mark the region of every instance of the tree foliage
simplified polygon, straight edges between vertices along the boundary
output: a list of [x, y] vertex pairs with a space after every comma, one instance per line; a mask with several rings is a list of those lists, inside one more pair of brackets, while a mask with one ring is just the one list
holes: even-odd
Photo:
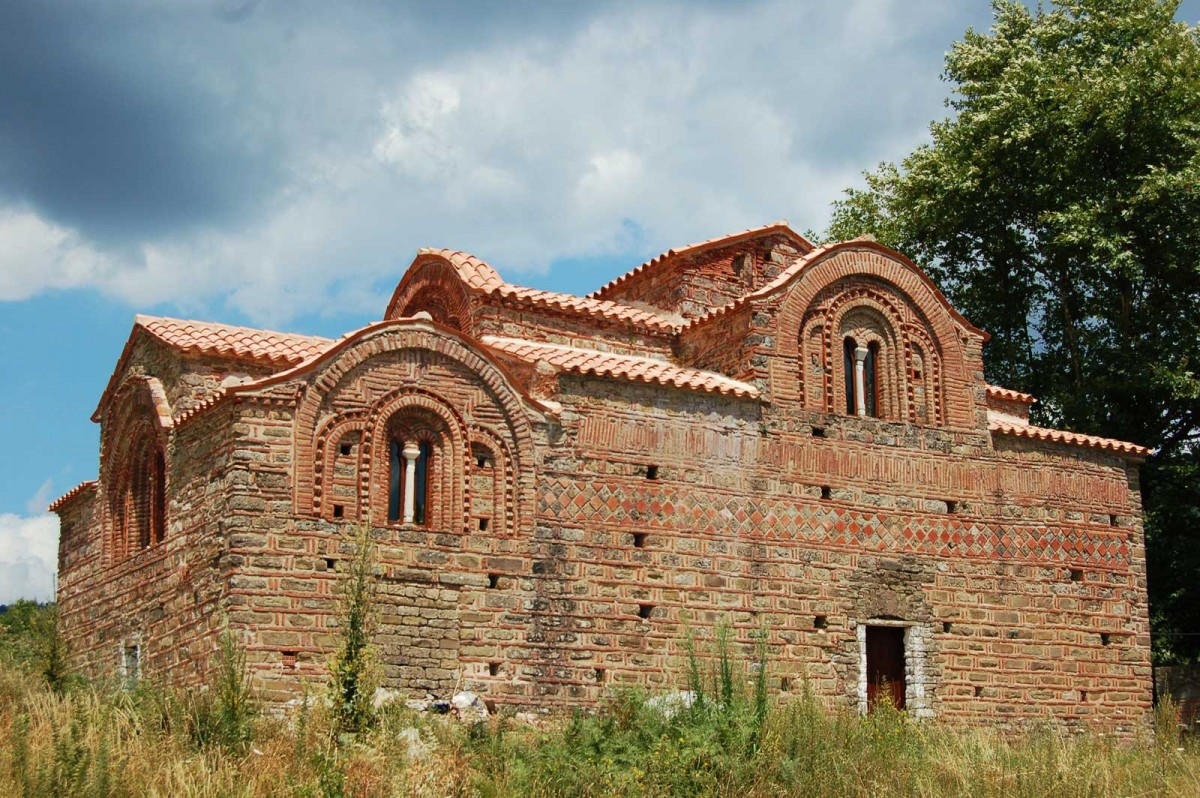
[[1196, 659], [1200, 654], [1200, 552], [1196, 522], [1200, 497], [1200, 199], [1200, 33], [1175, 19], [1175, 0], [1062, 0], [1034, 11], [1016, 0], [996, 0], [990, 32], [969, 31], [947, 54], [944, 78], [952, 85], [951, 118], [931, 124], [931, 142], [918, 148], [899, 165], [883, 164], [836, 204], [828, 237], [844, 239], [867, 233], [923, 262], [963, 314], [994, 336], [984, 351], [988, 380], [1039, 395], [1037, 421], [1144, 444], [1157, 450], [1143, 471], [1152, 604], [1160, 659]]

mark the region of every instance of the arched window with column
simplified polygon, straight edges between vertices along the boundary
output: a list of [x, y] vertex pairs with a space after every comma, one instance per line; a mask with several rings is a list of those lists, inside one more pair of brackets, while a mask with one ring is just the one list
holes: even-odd
[[390, 453], [388, 521], [408, 524], [427, 525], [429, 518], [428, 507], [429, 497], [430, 467], [433, 456], [433, 444], [428, 440], [404, 440], [399, 437], [392, 437], [389, 446]]
[[846, 414], [851, 415], [880, 417], [880, 406], [878, 364], [880, 349], [879, 344], [876, 340], [863, 345], [854, 338], [849, 336], [844, 339], [843, 352], [843, 363], [846, 405]]

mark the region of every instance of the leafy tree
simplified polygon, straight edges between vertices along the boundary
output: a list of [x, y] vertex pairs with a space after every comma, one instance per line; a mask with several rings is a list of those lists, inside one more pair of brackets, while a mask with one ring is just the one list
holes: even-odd
[[1157, 449], [1142, 473], [1157, 654], [1162, 662], [1200, 658], [1200, 549], [1196, 536], [1200, 502], [1200, 224], [1200, 32], [1175, 20], [1176, 0], [1059, 0], [1034, 12], [1017, 0], [995, 0], [993, 28], [985, 34], [970, 29], [947, 55], [944, 77], [952, 85], [951, 118], [931, 124], [931, 143], [919, 147], [899, 165], [883, 164], [835, 206], [828, 238], [846, 239], [867, 233], [923, 262], [964, 315], [994, 335], [984, 352], [988, 380], [1037, 394], [1036, 419], [1045, 423], [1137, 442]]

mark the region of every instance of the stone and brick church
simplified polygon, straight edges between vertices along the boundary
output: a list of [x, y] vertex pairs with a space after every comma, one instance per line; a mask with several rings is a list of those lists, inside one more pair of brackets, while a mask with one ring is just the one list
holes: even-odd
[[75, 664], [91, 673], [192, 683], [204, 678], [224, 623], [242, 635], [257, 688], [272, 701], [296, 696], [302, 680], [320, 681], [337, 642], [335, 586], [364, 524], [378, 541], [378, 646], [385, 685], [417, 694], [473, 689], [503, 706], [552, 708], [593, 703], [614, 685], [679, 686], [685, 636], [727, 620], [742, 643], [767, 630], [770, 685], [784, 693], [808, 687], [833, 702], [865, 711], [883, 692], [918, 717], [1012, 725], [1033, 720], [1127, 732], [1143, 721], [1151, 703], [1150, 636], [1137, 468], [1148, 452], [1137, 445], [1029, 424], [1031, 396], [985, 383], [980, 350], [988, 336], [959, 315], [916, 264], [869, 239], [816, 247], [781, 223], [668, 251], [584, 298], [515, 286], [471, 254], [422, 249], [400, 281], [382, 319], [337, 340], [139, 315], [92, 419], [101, 425], [99, 474], [53, 503], [61, 519], [58, 602]]

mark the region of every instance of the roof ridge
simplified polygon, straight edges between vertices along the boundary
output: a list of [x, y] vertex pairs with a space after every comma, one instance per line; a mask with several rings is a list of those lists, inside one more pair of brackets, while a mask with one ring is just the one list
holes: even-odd
[[600, 299], [602, 294], [630, 281], [650, 268], [679, 256], [708, 248], [713, 248], [722, 244], [733, 244], [775, 230], [791, 234], [811, 248], [814, 245], [803, 236], [792, 230], [786, 218], [761, 226], [669, 249], [621, 275], [587, 295], [589, 298]]

